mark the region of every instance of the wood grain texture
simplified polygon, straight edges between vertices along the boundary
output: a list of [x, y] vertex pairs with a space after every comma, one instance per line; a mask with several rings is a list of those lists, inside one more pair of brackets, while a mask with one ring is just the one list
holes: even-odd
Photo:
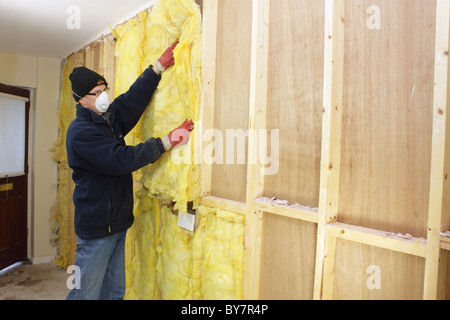
[[[247, 168], [246, 164], [238, 164], [236, 156], [238, 152], [248, 153], [245, 149], [236, 150], [237, 140], [233, 142], [235, 159], [231, 164], [226, 164], [226, 129], [247, 131], [249, 118], [250, 70], [252, 23], [251, 19], [252, 13], [252, 0], [246, 0], [242, 1], [219, 1], [218, 11], [216, 73], [214, 128], [220, 131], [223, 138], [223, 164], [213, 164], [212, 171], [212, 178], [211, 195], [230, 200], [245, 202], [246, 198], [246, 186]], [[246, 146], [248, 146], [248, 139], [246, 139]]]
[[[372, 1], [348, 0], [345, 21], [346, 25], [344, 95], [339, 221], [392, 232], [410, 233], [419, 238], [426, 235], [430, 169], [432, 121], [435, 15], [435, 1], [416, 0], [412, 1], [394, 1], [382, 0]], [[380, 8], [381, 18], [380, 29], [371, 30], [366, 26], [367, 18], [366, 9], [373, 4]]]
[[[306, 206], [318, 207], [319, 191], [323, 96], [323, 61], [324, 5], [323, 1], [313, 1], [281, 0], [271, 6], [270, 14], [268, 94], [267, 119], [267, 130], [279, 130], [279, 170], [278, 174], [265, 177], [265, 185], [264, 196], [271, 197], [276, 196], [281, 199], [299, 203]], [[269, 146], [268, 150], [272, 150], [275, 146]]]

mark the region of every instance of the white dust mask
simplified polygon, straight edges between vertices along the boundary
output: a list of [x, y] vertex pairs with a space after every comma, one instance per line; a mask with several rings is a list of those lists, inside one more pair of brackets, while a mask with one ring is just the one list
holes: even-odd
[[106, 112], [108, 109], [110, 104], [108, 95], [106, 92], [102, 92], [98, 98], [96, 100], [95, 105], [98, 111], [102, 113]]

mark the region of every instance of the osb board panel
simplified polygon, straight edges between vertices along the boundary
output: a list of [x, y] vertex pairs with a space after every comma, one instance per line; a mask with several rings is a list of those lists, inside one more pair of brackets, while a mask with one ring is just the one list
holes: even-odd
[[315, 255], [316, 248], [317, 226], [316, 224], [272, 214], [264, 213], [263, 218], [261, 265], [260, 296], [261, 299], [275, 299], [279, 300], [298, 299], [312, 299], [314, 287]]
[[[277, 174], [265, 177], [264, 195], [269, 197], [276, 196], [280, 199], [287, 200], [311, 207], [318, 207], [319, 190], [323, 99], [324, 1], [310, 0], [281, 0], [271, 2], [270, 13], [268, 88], [267, 121], [267, 130], [279, 130], [279, 170]], [[275, 145], [271, 145], [269, 149], [273, 159]]]
[[435, 20], [435, 1], [429, 0], [350, 0], [346, 2], [345, 33], [344, 101], [342, 143], [341, 174], [338, 218], [341, 222], [394, 232], [410, 233], [418, 237], [426, 236], [430, 170], [433, 96]]
[[336, 262], [333, 286], [333, 299], [353, 299], [372, 300], [383, 299], [387, 300], [396, 299], [422, 299], [424, 279], [424, 273], [425, 259], [419, 257], [348, 241], [339, 239], [338, 238], [336, 248]]
[[[245, 140], [245, 146], [238, 149], [238, 139], [233, 137], [234, 141], [227, 139], [227, 129], [230, 133], [246, 132], [248, 128], [249, 116], [250, 64], [251, 58], [252, 0], [242, 0], [240, 1], [219, 1], [218, 8], [218, 24], [216, 70], [216, 81], [214, 115], [214, 129], [220, 130], [223, 141], [223, 164], [213, 164], [212, 169], [212, 178], [211, 195], [231, 200], [245, 202], [246, 196], [246, 184], [247, 168], [246, 163], [239, 163], [237, 155], [241, 152], [247, 159], [248, 136]], [[234, 146], [234, 160], [227, 164], [227, 156], [233, 151], [226, 148], [227, 144]]]

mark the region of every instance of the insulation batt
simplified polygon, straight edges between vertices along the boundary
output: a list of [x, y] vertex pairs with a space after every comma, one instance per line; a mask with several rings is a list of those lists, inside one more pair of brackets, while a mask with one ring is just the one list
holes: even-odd
[[191, 280], [193, 265], [192, 256], [192, 245], [194, 234], [193, 232], [183, 229], [177, 226], [177, 216], [173, 214], [170, 208], [163, 206], [161, 211], [162, 227], [160, 237], [160, 244], [157, 248], [158, 255], [157, 270], [157, 277], [158, 283], [161, 293], [162, 300], [168, 300], [193, 299], [193, 292], [191, 284]]
[[[241, 286], [242, 266], [237, 269], [235, 264], [227, 264], [224, 257], [233, 251], [216, 250], [222, 240], [230, 246], [233, 242], [213, 236], [201, 228], [195, 233], [177, 227], [177, 217], [169, 207], [159, 205], [159, 198], [175, 203], [174, 211], [187, 212], [187, 202], [193, 201], [196, 209], [200, 194], [200, 167], [191, 163], [173, 163], [171, 152], [177, 152], [179, 156], [193, 159], [196, 139], [191, 138], [190, 143], [186, 146], [173, 149], [156, 162], [134, 173], [135, 209], [135, 223], [128, 233], [126, 245], [126, 268], [127, 286], [126, 299], [189, 299], [207, 297], [230, 299], [240, 298]], [[162, 137], [188, 119], [199, 120], [201, 71], [201, 19], [199, 6], [192, 0], [160, 0], [152, 8], [151, 13], [143, 12], [133, 19], [115, 29], [114, 34], [118, 41], [116, 47], [117, 67], [115, 96], [124, 93], [142, 71], [157, 60], [168, 46], [178, 41], [178, 45], [174, 52], [175, 65], [164, 72], [160, 84], [147, 109], [134, 129], [126, 138], [127, 144], [137, 144], [145, 141], [150, 137]], [[215, 223], [215, 211], [214, 215], [202, 220], [208, 219], [215, 227], [207, 229], [215, 234], [220, 233], [220, 227], [223, 223]], [[243, 257], [243, 238], [238, 235], [236, 239], [241, 239], [240, 250], [236, 249], [237, 253], [241, 252], [240, 258], [233, 258], [229, 261], [241, 261]], [[194, 278], [199, 279], [194, 290]], [[243, 223], [236, 230], [241, 229], [243, 235]], [[232, 236], [229, 232], [222, 236]], [[202, 241], [205, 236], [210, 240]], [[194, 273], [194, 261], [197, 266]], [[196, 253], [196, 248], [203, 253]]]
[[[178, 45], [174, 52], [175, 65], [164, 72], [158, 88], [153, 97], [149, 106], [127, 142], [137, 144], [143, 142], [151, 137], [163, 137], [183, 123], [187, 119], [199, 120], [201, 72], [201, 19], [199, 7], [193, 0], [161, 0], [154, 5], [150, 14], [146, 11], [138, 15], [139, 23], [132, 26], [134, 32], [128, 31], [126, 37], [131, 38], [122, 46], [120, 37], [118, 45], [118, 56], [124, 61], [123, 68], [119, 66], [118, 78], [123, 72], [125, 79], [129, 78], [128, 72], [138, 69], [138, 74], [156, 61], [168, 46], [178, 41]], [[173, 163], [171, 153], [176, 152], [182, 157], [189, 153], [189, 158], [193, 159], [195, 144], [195, 139], [191, 139], [189, 145], [176, 148], [166, 154], [154, 164], [141, 169], [135, 176], [135, 181], [140, 182], [149, 192], [153, 197], [169, 200], [175, 202], [175, 210], [187, 211], [187, 202], [194, 201], [197, 205], [200, 194], [200, 167], [191, 163]], [[136, 56], [140, 57], [140, 63], [135, 63]], [[137, 48], [137, 53], [129, 48]], [[128, 41], [135, 45], [130, 47]]]
[[58, 125], [60, 133], [53, 147], [50, 151], [53, 152], [53, 159], [58, 165], [58, 189], [55, 203], [52, 207], [51, 222], [51, 227], [55, 235], [52, 240], [54, 241], [58, 248], [55, 260], [56, 265], [62, 268], [67, 268], [69, 260], [69, 249], [71, 236], [74, 233], [73, 226], [69, 221], [69, 208], [72, 201], [71, 179], [72, 171], [69, 167], [67, 157], [65, 145], [66, 145], [66, 132], [71, 122], [75, 117], [75, 102], [72, 97], [71, 85], [69, 79], [69, 75], [76, 66], [76, 54], [67, 57], [62, 69], [62, 79], [60, 91], [60, 103], [58, 113]]
[[222, 300], [233, 300], [242, 298], [242, 285], [244, 246], [244, 233], [245, 216], [217, 209], [200, 206], [196, 213], [201, 216], [198, 229], [194, 232], [177, 227], [177, 216], [173, 214], [170, 208], [163, 206], [161, 212], [162, 229], [160, 235], [160, 244], [157, 249], [158, 256], [157, 269], [158, 286], [160, 290], [162, 299], [191, 299]]
[[135, 203], [135, 222], [132, 228], [127, 232], [126, 247], [125, 253], [126, 255], [126, 293], [125, 298], [130, 300], [145, 299], [157, 300], [158, 296], [158, 289], [156, 281], [156, 265], [158, 257], [157, 248], [159, 233], [160, 220], [159, 209], [159, 200], [146, 197], [141, 194], [145, 191], [141, 189], [137, 191], [137, 200]]
[[198, 229], [193, 241], [193, 250], [194, 258], [193, 283], [195, 296], [197, 299], [218, 300], [229, 300], [242, 299], [242, 282], [244, 250], [244, 234], [245, 216], [222, 210], [200, 206], [197, 212], [200, 216], [200, 221]]

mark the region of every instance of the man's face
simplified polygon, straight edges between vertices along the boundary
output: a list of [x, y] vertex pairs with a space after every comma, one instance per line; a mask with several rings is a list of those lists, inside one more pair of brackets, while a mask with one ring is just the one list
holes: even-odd
[[101, 86], [97, 86], [90, 91], [89, 94], [85, 95], [82, 99], [79, 100], [80, 105], [97, 113], [97, 114], [101, 114], [97, 109], [95, 105], [95, 103], [97, 99], [104, 90], [106, 90], [106, 86], [104, 85], [99, 85]]

